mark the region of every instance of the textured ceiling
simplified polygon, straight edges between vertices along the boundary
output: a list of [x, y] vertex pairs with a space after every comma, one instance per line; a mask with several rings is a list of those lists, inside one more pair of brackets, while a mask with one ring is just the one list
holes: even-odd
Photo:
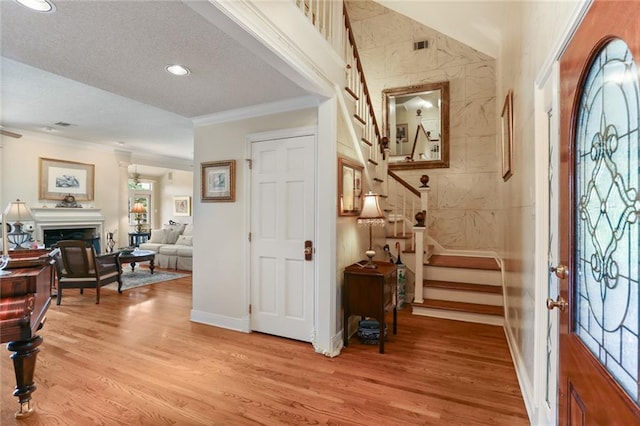
[[[184, 3], [177, 1], [55, 1], [57, 10], [54, 14], [41, 14], [30, 11], [12, 1], [2, 0], [0, 4], [1, 68], [1, 123], [8, 128], [41, 131], [45, 127], [57, 128], [57, 135], [89, 142], [117, 145], [117, 141], [124, 142], [120, 149], [187, 159], [192, 158], [193, 133], [190, 118], [256, 105], [300, 97], [309, 94], [264, 60], [264, 55], [257, 55], [227, 35]], [[164, 66], [178, 62], [190, 68], [191, 76], [179, 78], [166, 73]], [[65, 129], [54, 126], [59, 120], [75, 124]]]

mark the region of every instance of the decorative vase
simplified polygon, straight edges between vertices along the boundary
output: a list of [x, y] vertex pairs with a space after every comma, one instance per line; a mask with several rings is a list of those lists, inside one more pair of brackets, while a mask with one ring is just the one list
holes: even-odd
[[113, 232], [108, 232], [107, 235], [107, 241], [106, 246], [107, 244], [107, 250], [106, 248], [107, 253], [112, 253], [115, 245], [115, 242], [113, 238], [114, 234]]

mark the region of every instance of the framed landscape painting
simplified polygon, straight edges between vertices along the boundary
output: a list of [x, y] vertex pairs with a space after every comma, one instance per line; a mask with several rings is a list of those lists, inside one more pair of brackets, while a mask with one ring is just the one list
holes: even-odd
[[61, 200], [68, 194], [73, 195], [76, 201], [90, 201], [94, 199], [95, 165], [47, 158], [39, 158], [39, 171], [40, 175], [39, 184], [39, 199], [46, 200]]
[[201, 163], [201, 200], [204, 202], [235, 202], [235, 160], [229, 160], [227, 161], [221, 161]]

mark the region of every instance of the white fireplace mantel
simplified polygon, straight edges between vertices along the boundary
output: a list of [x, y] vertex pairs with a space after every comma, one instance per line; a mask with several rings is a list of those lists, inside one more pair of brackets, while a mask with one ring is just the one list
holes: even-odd
[[43, 240], [43, 230], [66, 228], [74, 229], [77, 228], [87, 228], [94, 227], [96, 230], [95, 235], [102, 235], [105, 218], [100, 209], [94, 208], [32, 208], [30, 209], [34, 217], [35, 223], [35, 239]]

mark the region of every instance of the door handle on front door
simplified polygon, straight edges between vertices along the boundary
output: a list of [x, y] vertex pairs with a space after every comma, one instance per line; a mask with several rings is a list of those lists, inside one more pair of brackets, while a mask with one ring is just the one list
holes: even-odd
[[551, 267], [550, 270], [551, 272], [555, 273], [556, 277], [560, 279], [564, 279], [568, 276], [569, 270], [567, 266], [560, 264], [555, 267]]
[[310, 261], [312, 260], [313, 248], [313, 244], [311, 240], [306, 240], [304, 244], [305, 247], [304, 250], [305, 261]]
[[556, 301], [550, 298], [549, 297], [546, 301], [546, 306], [548, 310], [554, 310], [552, 309], [557, 308], [562, 312], [564, 312], [568, 306], [568, 304], [564, 299], [562, 296], [558, 295]]

